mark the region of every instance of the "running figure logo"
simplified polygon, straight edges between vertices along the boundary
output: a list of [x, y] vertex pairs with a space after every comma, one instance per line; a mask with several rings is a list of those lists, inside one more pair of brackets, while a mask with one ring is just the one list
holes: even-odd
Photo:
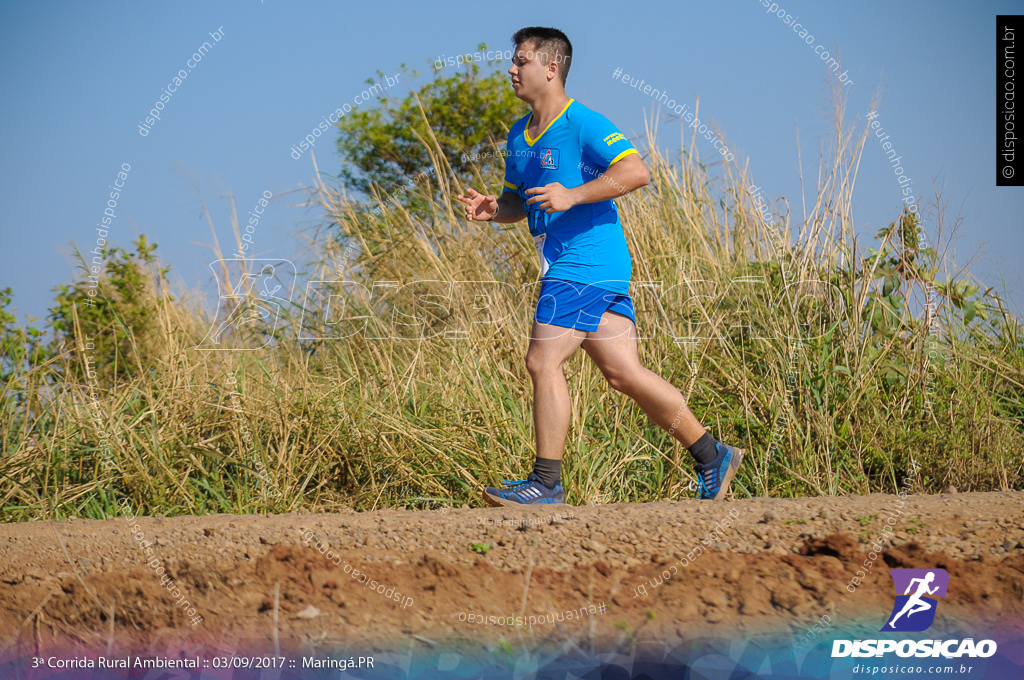
[[890, 571], [897, 593], [895, 603], [889, 619], [881, 631], [917, 632], [927, 630], [933, 623], [937, 606], [937, 600], [930, 596], [946, 597], [949, 580], [949, 574], [944, 569], [895, 569]]
[[[213, 325], [205, 338], [195, 349], [202, 350], [230, 350], [237, 351], [265, 347], [272, 341], [279, 322], [290, 299], [296, 276], [295, 264], [287, 260], [273, 260], [232, 258], [216, 260], [209, 264], [219, 289], [218, 307]], [[257, 334], [250, 338], [259, 347], [229, 346], [222, 342], [227, 334], [244, 330], [254, 330]]]

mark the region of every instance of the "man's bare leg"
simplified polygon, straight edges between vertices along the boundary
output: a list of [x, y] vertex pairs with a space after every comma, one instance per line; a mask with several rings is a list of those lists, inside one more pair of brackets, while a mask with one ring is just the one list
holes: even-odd
[[571, 416], [570, 396], [563, 370], [564, 363], [570, 358], [586, 337], [582, 331], [541, 323], [535, 321], [526, 358], [527, 368], [531, 376], [534, 388], [534, 398], [533, 413], [537, 445], [536, 449], [538, 458], [557, 460], [562, 458]]
[[505, 489], [486, 487], [483, 494], [484, 501], [490, 505], [507, 506], [519, 506], [529, 503], [564, 503], [564, 492], [559, 485], [561, 462], [571, 416], [571, 404], [563, 369], [564, 364], [585, 339], [584, 332], [534, 321], [526, 362], [534, 387], [534, 406], [533, 411], [537, 445], [537, 456], [533, 473], [523, 482], [515, 482]]
[[627, 318], [613, 312], [606, 312], [598, 329], [590, 333], [582, 345], [605, 376], [612, 388], [632, 397], [653, 421], [672, 435], [684, 446], [689, 447], [705, 434], [705, 429], [688, 407], [680, 391], [665, 379], [646, 368], [639, 361], [634, 323]]
[[638, 358], [635, 326], [631, 320], [619, 314], [606, 311], [597, 330], [589, 333], [582, 346], [596, 363], [612, 387], [635, 400], [654, 422], [666, 430], [688, 449], [696, 461], [700, 489], [699, 498], [717, 500], [724, 497], [744, 455], [742, 449], [720, 444], [704, 428], [688, 408], [680, 392], [666, 380], [642, 366]]

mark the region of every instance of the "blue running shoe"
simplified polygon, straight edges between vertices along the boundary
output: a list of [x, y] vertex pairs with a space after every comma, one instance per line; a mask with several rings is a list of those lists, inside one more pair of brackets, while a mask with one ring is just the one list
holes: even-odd
[[559, 484], [553, 490], [544, 485], [535, 473], [531, 473], [526, 480], [503, 481], [507, 488], [499, 489], [492, 487], [486, 487], [483, 493], [483, 500], [488, 504], [494, 506], [516, 506], [530, 504], [564, 504], [564, 488]]
[[714, 461], [705, 465], [697, 464], [696, 468], [698, 481], [698, 493], [697, 498], [701, 500], [719, 500], [724, 497], [740, 465], [745, 451], [740, 449], [718, 442], [715, 447], [719, 454]]

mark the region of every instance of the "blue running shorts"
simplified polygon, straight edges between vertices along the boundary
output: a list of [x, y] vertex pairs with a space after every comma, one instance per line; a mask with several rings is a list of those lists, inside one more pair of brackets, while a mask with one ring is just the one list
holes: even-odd
[[629, 295], [615, 293], [592, 285], [568, 282], [556, 279], [543, 279], [535, 314], [535, 321], [548, 324], [590, 332], [597, 331], [602, 315], [608, 310], [626, 317], [636, 323], [633, 302]]

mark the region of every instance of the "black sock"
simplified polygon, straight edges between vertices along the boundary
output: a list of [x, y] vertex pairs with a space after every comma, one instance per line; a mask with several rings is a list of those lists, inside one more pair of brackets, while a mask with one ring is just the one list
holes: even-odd
[[561, 459], [556, 460], [537, 457], [533, 472], [542, 482], [546, 486], [550, 489], [554, 489], [560, 482], [560, 478], [562, 463]]
[[704, 435], [687, 448], [698, 464], [706, 464], [714, 461], [718, 454], [716, 446], [718, 442], [709, 432], [705, 432]]

